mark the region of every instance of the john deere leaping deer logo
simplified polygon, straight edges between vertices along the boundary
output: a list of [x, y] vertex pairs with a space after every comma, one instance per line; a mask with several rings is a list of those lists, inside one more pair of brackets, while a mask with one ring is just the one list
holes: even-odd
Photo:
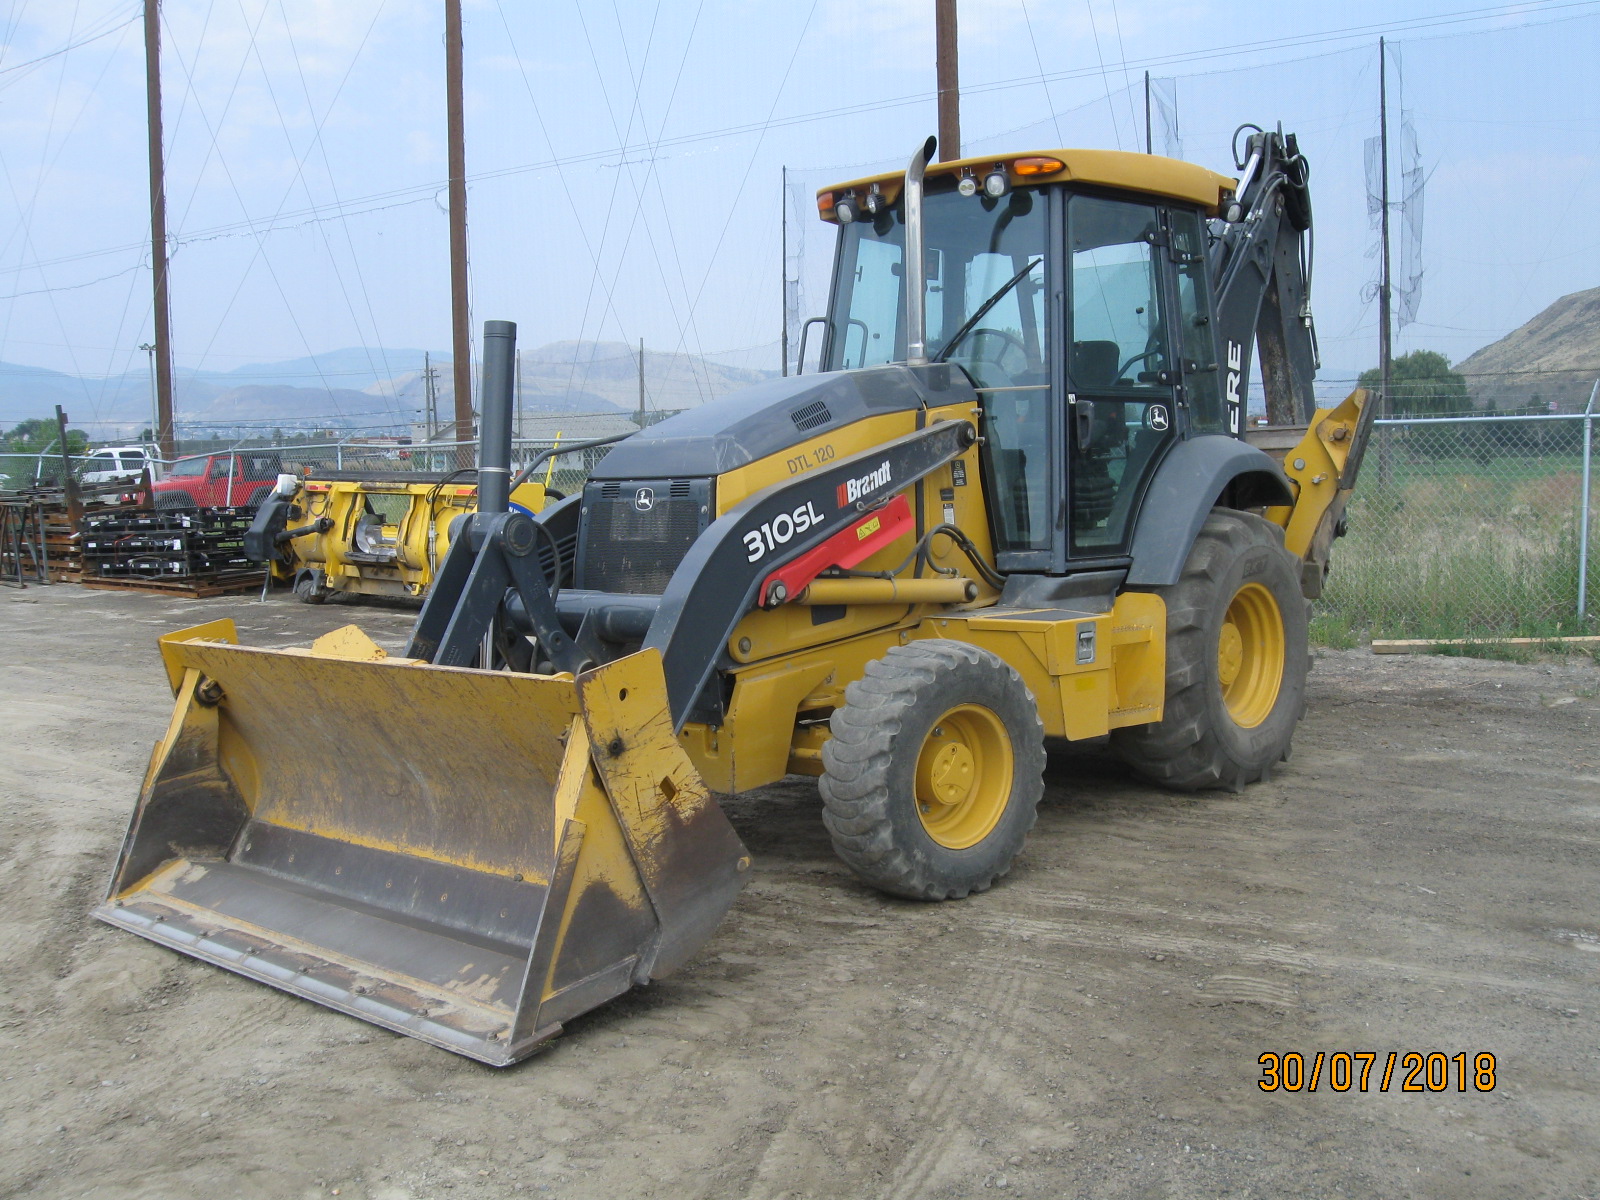
[[637, 490], [633, 499], [633, 506], [637, 511], [646, 512], [652, 510], [655, 502], [655, 494], [652, 488], [642, 487]]

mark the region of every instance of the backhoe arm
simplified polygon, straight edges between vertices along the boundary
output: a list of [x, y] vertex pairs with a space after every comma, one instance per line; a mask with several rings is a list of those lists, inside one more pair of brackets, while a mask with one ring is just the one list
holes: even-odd
[[1231, 434], [1243, 436], [1252, 345], [1258, 345], [1269, 424], [1297, 424], [1310, 420], [1314, 405], [1312, 381], [1318, 363], [1309, 303], [1309, 259], [1304, 250], [1304, 238], [1312, 223], [1305, 158], [1299, 153], [1294, 135], [1257, 131], [1248, 138], [1237, 198], [1224, 212], [1224, 230], [1213, 248], [1216, 320]]

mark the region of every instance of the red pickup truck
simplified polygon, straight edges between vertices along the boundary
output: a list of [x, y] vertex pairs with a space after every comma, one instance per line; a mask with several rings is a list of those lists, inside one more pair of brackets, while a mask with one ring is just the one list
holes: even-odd
[[152, 486], [154, 508], [159, 509], [186, 509], [204, 507], [256, 507], [270, 492], [283, 468], [280, 456], [275, 452], [222, 452], [179, 459], [168, 468], [164, 478]]

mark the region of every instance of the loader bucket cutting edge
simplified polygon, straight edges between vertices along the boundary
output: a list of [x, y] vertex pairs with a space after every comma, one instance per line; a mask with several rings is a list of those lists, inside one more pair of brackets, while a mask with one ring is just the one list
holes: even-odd
[[673, 735], [659, 653], [637, 653], [572, 679], [288, 653], [232, 645], [232, 630], [215, 623], [161, 639], [177, 699], [171, 723], [155, 750], [99, 919], [172, 948], [357, 1017], [496, 1066], [514, 1063], [561, 1029], [561, 1023], [686, 962], [719, 924], [740, 888], [750, 858]]

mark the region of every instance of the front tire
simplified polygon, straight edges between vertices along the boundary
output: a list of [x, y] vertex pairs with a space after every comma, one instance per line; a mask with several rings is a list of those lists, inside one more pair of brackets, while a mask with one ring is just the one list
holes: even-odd
[[199, 506], [191, 495], [184, 491], [164, 491], [156, 493], [153, 502], [154, 509], [159, 511], [180, 510], [196, 510]]
[[1143, 778], [1180, 791], [1223, 786], [1235, 790], [1267, 776], [1276, 764], [1288, 757], [1293, 731], [1304, 712], [1308, 654], [1309, 603], [1300, 590], [1298, 563], [1284, 547], [1282, 528], [1252, 514], [1216, 508], [1207, 518], [1176, 584], [1152, 589], [1167, 606], [1167, 665], [1164, 715], [1161, 722], [1114, 731], [1111, 747]]
[[846, 687], [846, 702], [830, 719], [832, 738], [822, 747], [824, 774], [818, 782], [824, 805], [823, 819], [839, 857], [864, 881], [889, 894], [924, 900], [959, 898], [988, 889], [1010, 867], [1035, 822], [1045, 762], [1042, 727], [1035, 700], [1017, 672], [992, 653], [959, 641], [929, 640], [896, 647], [867, 666], [865, 677]]

